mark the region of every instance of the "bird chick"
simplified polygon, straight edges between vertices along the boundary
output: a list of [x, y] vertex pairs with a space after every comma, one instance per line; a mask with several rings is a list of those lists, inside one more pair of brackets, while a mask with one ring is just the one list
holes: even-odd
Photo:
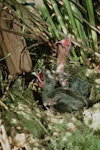
[[67, 59], [69, 55], [69, 53], [71, 46], [71, 38], [66, 38], [58, 42], [56, 42], [57, 52], [57, 64], [56, 73], [63, 73], [64, 71], [64, 67]]
[[77, 93], [73, 91], [62, 87], [56, 87], [57, 82], [56, 81], [56, 80], [53, 75], [52, 75], [48, 73], [39, 73], [37, 76], [39, 83], [39, 85], [42, 89], [42, 101], [44, 106], [47, 107], [48, 107], [48, 106], [53, 108], [59, 112], [69, 112], [76, 111], [81, 109], [85, 106], [87, 106], [87, 101], [84, 97], [80, 97], [82, 96], [75, 94]]
[[64, 86], [68, 86], [67, 77], [69, 76], [67, 72], [66, 74], [64, 71], [64, 69], [66, 61], [68, 58], [71, 47], [71, 38], [69, 37], [67, 38], [66, 38], [58, 42], [56, 42], [57, 52], [57, 67], [55, 73], [56, 78], [61, 85]]

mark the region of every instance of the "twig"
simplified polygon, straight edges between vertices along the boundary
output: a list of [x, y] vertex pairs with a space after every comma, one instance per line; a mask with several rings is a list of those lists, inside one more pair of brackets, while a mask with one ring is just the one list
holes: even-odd
[[100, 54], [96, 52], [94, 53], [95, 55], [96, 56], [100, 58]]
[[4, 150], [11, 150], [9, 142], [7, 136], [6, 131], [3, 125], [0, 125], [0, 142], [3, 149]]
[[0, 104], [3, 108], [4, 107], [5, 110], [8, 110], [8, 108], [0, 99]]

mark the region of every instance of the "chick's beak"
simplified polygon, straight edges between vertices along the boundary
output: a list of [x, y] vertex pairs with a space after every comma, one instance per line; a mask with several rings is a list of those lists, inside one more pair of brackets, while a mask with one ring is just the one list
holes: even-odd
[[62, 47], [65, 47], [66, 51], [69, 51], [71, 47], [71, 39], [70, 38], [66, 38], [62, 40], [55, 43], [56, 48], [57, 47], [59, 43], [60, 45], [61, 43]]

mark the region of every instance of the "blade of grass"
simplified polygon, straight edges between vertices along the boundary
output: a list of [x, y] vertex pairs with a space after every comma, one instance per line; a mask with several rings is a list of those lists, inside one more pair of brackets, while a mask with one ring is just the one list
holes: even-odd
[[[87, 8], [89, 20], [90, 24], [94, 26], [95, 28], [95, 20], [93, 6], [93, 1], [91, 0], [90, 1], [88, 0], [84, 1], [86, 2], [86, 6]], [[97, 37], [97, 33], [93, 30], [91, 28], [91, 37], [93, 41], [93, 47], [96, 52], [98, 50]]]
[[79, 37], [76, 25], [74, 16], [73, 15], [71, 7], [70, 2], [69, 0], [63, 0], [64, 4], [65, 2], [65, 7], [69, 18], [71, 29], [72, 27], [72, 32], [73, 32], [76, 38], [78, 38]]
[[[66, 11], [68, 15], [69, 20], [72, 32], [77, 40], [78, 40], [79, 36], [77, 28], [75, 21], [75, 17], [73, 15], [71, 7], [70, 2], [69, 0], [63, 0], [63, 1], [65, 5]], [[75, 49], [73, 49], [71, 50], [75, 60], [76, 61], [78, 62], [79, 61], [77, 55], [75, 51]]]
[[71, 52], [73, 56], [75, 61], [78, 62], [79, 62], [78, 56], [76, 54], [74, 47], [71, 49]]
[[[42, 16], [44, 19], [45, 20], [49, 23], [55, 28], [56, 28], [54, 22], [53, 22], [49, 12], [46, 6], [45, 7], [45, 3], [42, 1], [41, 7], [40, 5], [39, 8], [40, 6], [39, 10], [41, 10]], [[48, 27], [48, 29], [52, 34], [53, 37], [57, 36], [55, 37], [59, 38], [59, 36], [56, 32], [55, 33], [53, 29], [52, 31], [52, 29]]]
[[53, 7], [57, 17], [59, 23], [63, 32], [63, 33], [67, 35], [68, 33], [64, 23], [60, 12], [57, 6], [57, 4], [55, 0], [51, 0], [51, 3]]
[[[75, 22], [78, 30], [79, 38], [79, 42], [81, 40], [83, 45], [86, 46], [89, 44], [83, 40], [88, 38], [87, 37], [85, 33], [83, 24], [82, 15], [79, 9], [71, 2], [70, 5], [71, 3], [72, 12], [73, 10], [73, 15], [76, 14], [77, 14], [78, 17], [75, 16]], [[80, 49], [80, 53], [82, 57], [80, 57], [84, 60], [85, 60], [87, 56], [85, 55], [87, 54], [85, 50], [84, 52], [84, 49]], [[78, 3], [80, 2], [77, 0], [77, 4]]]

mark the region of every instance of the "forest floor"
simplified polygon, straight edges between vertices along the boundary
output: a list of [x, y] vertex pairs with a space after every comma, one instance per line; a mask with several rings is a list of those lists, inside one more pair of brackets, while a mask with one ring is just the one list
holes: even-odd
[[[81, 150], [100, 150], [100, 116], [100, 103], [95, 104], [89, 108], [84, 108], [80, 111], [69, 113], [68, 112], [64, 113], [60, 113], [48, 108], [44, 108], [41, 102], [41, 89], [38, 88], [36, 79], [33, 76], [31, 79], [29, 75], [25, 76], [19, 76], [16, 80], [6, 81], [2, 80], [2, 72], [1, 75], [1, 92], [4, 93], [1, 98], [0, 103], [1, 104], [0, 109], [1, 115], [0, 124], [0, 140], [1, 144], [0, 146], [0, 150], [17, 150], [21, 149], [32, 150]], [[92, 97], [92, 100], [100, 100], [100, 73], [92, 69], [87, 69], [84, 74], [88, 77], [90, 82], [92, 82], [93, 86], [91, 89], [90, 97]], [[80, 69], [76, 68], [81, 71], [77, 73], [77, 76], [80, 76], [80, 79], [83, 75], [83, 68]], [[77, 72], [74, 67], [74, 73]], [[3, 91], [6, 86], [6, 92]]]

